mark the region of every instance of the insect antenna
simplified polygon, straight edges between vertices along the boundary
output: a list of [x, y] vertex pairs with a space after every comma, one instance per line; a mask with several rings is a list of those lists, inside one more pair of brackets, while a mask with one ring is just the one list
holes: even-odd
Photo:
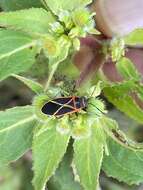
[[96, 87], [97, 86], [95, 86], [92, 93], [91, 93], [90, 97], [92, 97], [95, 91]]
[[104, 112], [98, 108], [98, 107], [91, 103], [88, 103], [94, 107], [103, 114], [105, 114], [105, 112]]

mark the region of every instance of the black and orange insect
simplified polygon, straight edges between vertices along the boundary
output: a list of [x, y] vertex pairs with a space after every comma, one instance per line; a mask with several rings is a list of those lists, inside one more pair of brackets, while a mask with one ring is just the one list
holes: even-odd
[[64, 97], [56, 98], [47, 102], [42, 108], [43, 109], [41, 109], [43, 113], [50, 116], [54, 116], [58, 117], [68, 114], [79, 112], [81, 110], [82, 110], [86, 109], [87, 105], [87, 98], [83, 97], [74, 96], [70, 96], [68, 97]]

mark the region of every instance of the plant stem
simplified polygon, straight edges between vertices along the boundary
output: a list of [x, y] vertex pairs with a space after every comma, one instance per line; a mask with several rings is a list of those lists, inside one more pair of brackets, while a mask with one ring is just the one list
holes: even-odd
[[50, 61], [49, 65], [52, 65], [53, 62], [54, 64], [53, 63], [53, 67], [50, 73], [46, 84], [44, 89], [45, 93], [47, 91], [49, 87], [54, 74], [58, 66], [59, 62], [60, 61], [58, 61], [54, 63], [55, 62], [53, 61], [54, 60]]

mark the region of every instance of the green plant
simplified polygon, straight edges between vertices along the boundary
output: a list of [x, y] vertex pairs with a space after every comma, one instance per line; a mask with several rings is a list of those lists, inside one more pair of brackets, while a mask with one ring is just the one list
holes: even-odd
[[[103, 41], [100, 49], [101, 55], [104, 59], [111, 57], [113, 61], [116, 61], [116, 67], [118, 71], [123, 77], [123, 81], [117, 83], [108, 81], [102, 74], [99, 68], [97, 77], [74, 91], [74, 81], [78, 79], [79, 72], [72, 62], [72, 55], [80, 49], [80, 38], [86, 38], [87, 34], [95, 35], [100, 34], [95, 28], [94, 13], [85, 7], [92, 2], [89, 0], [76, 0], [70, 1], [56, 0], [53, 4], [53, 0], [44, 0], [39, 2], [31, 0], [28, 5], [26, 0], [16, 5], [14, 1], [1, 1], [0, 6], [6, 10], [17, 10], [12, 12], [1, 12], [0, 17], [0, 79], [3, 80], [10, 76], [14, 77], [21, 81], [31, 89], [36, 94], [31, 105], [11, 108], [0, 112], [0, 165], [7, 164], [18, 159], [28, 150], [32, 148], [33, 156], [33, 167], [34, 175], [33, 184], [36, 190], [43, 190], [52, 174], [61, 186], [61, 189], [67, 189], [67, 185], [61, 185], [59, 179], [62, 172], [66, 172], [65, 176], [71, 187], [70, 189], [79, 189], [83, 187], [86, 190], [94, 190], [98, 188], [99, 182], [99, 176], [101, 168], [110, 176], [114, 177], [121, 181], [131, 184], [138, 184], [143, 181], [143, 145], [132, 141], [119, 129], [117, 122], [106, 115], [104, 103], [98, 96], [103, 92], [105, 96], [111, 102], [120, 110], [139, 123], [143, 124], [143, 110], [134, 99], [133, 94], [137, 95], [138, 99], [143, 100], [143, 88], [141, 75], [136, 69], [133, 63], [123, 55], [127, 44], [131, 45], [139, 43], [143, 43], [143, 30], [137, 30], [128, 36], [120, 38], [118, 36], [111, 40]], [[82, 111], [77, 114], [66, 115], [61, 118], [49, 117], [41, 112], [42, 106], [50, 99], [65, 94], [83, 96], [89, 98], [88, 105], [86, 111]], [[40, 78], [45, 69], [48, 74], [46, 85], [42, 80], [41, 84], [27, 77], [31, 75], [35, 72], [35, 76]], [[37, 64], [39, 55], [49, 62], [43, 65], [39, 64], [39, 76], [34, 70], [28, 71], [34, 63]], [[82, 187], [77, 183], [73, 181], [72, 172], [69, 165], [72, 166], [75, 177], [80, 183]], [[59, 170], [54, 174], [65, 154], [65, 157]], [[68, 161], [68, 152], [72, 154]], [[24, 73], [26, 77], [17, 74]], [[67, 146], [69, 148], [67, 153]]]

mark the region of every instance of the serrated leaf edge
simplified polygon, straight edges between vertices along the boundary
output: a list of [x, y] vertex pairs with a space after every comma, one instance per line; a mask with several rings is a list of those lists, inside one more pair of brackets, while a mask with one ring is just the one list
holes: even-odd
[[[76, 177], [75, 179], [75, 181], [77, 181], [82, 185], [82, 186], [85, 190], [85, 185], [84, 185], [82, 181], [81, 183], [79, 172], [78, 174], [78, 170], [75, 163], [74, 164], [74, 160], [73, 158], [72, 167], [74, 175], [77, 175], [74, 177], [78, 176], [77, 177], [77, 180], [76, 180]], [[100, 160], [100, 171], [98, 172], [98, 176], [99, 176], [101, 169], [103, 160], [104, 150], [104, 145], [102, 145], [102, 156]], [[97, 182], [96, 180], [97, 186], [96, 185], [95, 190], [97, 190], [97, 189], [99, 185], [99, 178], [97, 178]], [[74, 156], [73, 157], [74, 159]], [[88, 169], [89, 171], [89, 168]]]
[[[118, 179], [118, 181], [128, 183], [126, 184], [132, 185], [136, 185], [134, 184], [139, 185], [139, 183], [143, 182], [139, 180], [135, 183], [136, 182], [131, 182], [131, 179], [129, 178], [126, 179], [128, 180], [124, 180], [119, 177], [115, 176], [114, 176], [111, 174], [110, 174], [105, 170], [104, 169], [103, 167], [104, 172], [108, 175], [106, 176], [112, 177]], [[127, 169], [121, 166], [123, 165], [119, 164], [111, 153], [109, 149], [109, 154], [113, 159], [116, 164], [117, 162], [117, 165], [125, 171], [130, 172], [128, 173], [133, 173]], [[134, 172], [133, 174], [137, 176], [141, 176], [139, 175], [138, 174]], [[128, 182], [126, 181], [129, 180]]]
[[[24, 77], [16, 74], [13, 74], [10, 76], [14, 77], [23, 83], [28, 87], [34, 92], [37, 94], [40, 94], [44, 92], [44, 90], [43, 86], [39, 83], [31, 79], [27, 78]], [[36, 88], [36, 91], [33, 87], [33, 90], [30, 86], [32, 86], [32, 82], [34, 85], [37, 85], [35, 86], [39, 88], [39, 92]], [[31, 85], [30, 84], [31, 82]]]
[[[64, 154], [61, 156], [59, 163], [58, 162], [56, 163], [54, 168], [53, 169], [53, 173], [49, 176], [47, 178], [44, 184], [42, 189], [39, 190], [45, 190], [46, 183], [48, 182], [51, 177], [55, 174], [56, 170], [59, 166], [59, 165], [63, 158], [66, 152], [68, 145], [70, 141], [70, 134], [67, 140], [67, 145], [66, 145]], [[34, 183], [34, 179], [33, 177], [32, 182], [33, 186], [35, 186]], [[32, 169], [35, 174], [34, 166], [35, 165], [33, 165]], [[43, 178], [45, 178], [47, 172], [46, 170], [45, 175]], [[62, 136], [62, 135], [61, 134], [61, 136]], [[34, 141], [33, 140], [33, 142], [34, 142]]]

